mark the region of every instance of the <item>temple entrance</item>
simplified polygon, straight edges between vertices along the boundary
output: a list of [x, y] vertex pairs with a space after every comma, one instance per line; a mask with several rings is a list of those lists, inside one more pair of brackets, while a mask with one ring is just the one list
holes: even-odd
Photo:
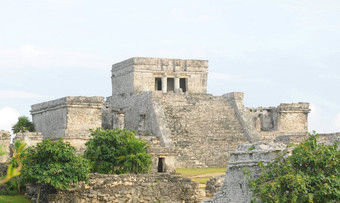
[[174, 91], [174, 78], [167, 78], [167, 92]]
[[187, 78], [180, 78], [180, 87], [182, 90], [182, 92], [186, 92], [187, 90]]
[[158, 172], [165, 172], [165, 158], [159, 158], [158, 161]]

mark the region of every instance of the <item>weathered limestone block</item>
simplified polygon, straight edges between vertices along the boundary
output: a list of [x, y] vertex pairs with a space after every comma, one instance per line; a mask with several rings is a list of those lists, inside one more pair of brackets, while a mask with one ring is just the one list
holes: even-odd
[[308, 124], [307, 120], [308, 118], [308, 114], [310, 111], [309, 107], [309, 103], [294, 103], [292, 104], [281, 104], [278, 108], [279, 113], [278, 124], [278, 129], [279, 131], [292, 132], [307, 132], [308, 130]]
[[252, 194], [248, 186], [248, 181], [246, 176], [243, 172], [243, 170], [250, 170], [252, 173], [250, 178], [256, 177], [260, 173], [260, 169], [258, 166], [258, 162], [261, 161], [265, 164], [272, 161], [276, 156], [279, 152], [284, 152], [285, 148], [285, 144], [266, 144], [263, 142], [257, 142], [259, 143], [239, 145], [236, 150], [231, 152], [227, 170], [226, 171], [226, 175], [222, 186], [217, 193], [215, 193], [213, 198], [209, 200], [203, 201], [206, 203], [219, 203], [223, 202], [234, 203], [246, 203], [250, 202]]
[[208, 197], [212, 197], [214, 193], [216, 193], [218, 190], [223, 184], [224, 178], [225, 180], [225, 175], [221, 176], [214, 177], [207, 181], [205, 190], [206, 192], [206, 196]]

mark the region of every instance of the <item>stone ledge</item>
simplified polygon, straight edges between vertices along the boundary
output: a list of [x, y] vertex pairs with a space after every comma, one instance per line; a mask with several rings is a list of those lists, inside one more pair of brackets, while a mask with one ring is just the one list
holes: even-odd
[[100, 108], [103, 106], [104, 102], [104, 97], [95, 96], [95, 97], [72, 96], [71, 96], [67, 96], [69, 97], [65, 97], [54, 100], [49, 101], [37, 104], [31, 106], [31, 115], [56, 108], [65, 107], [65, 106], [84, 107], [88, 108], [92, 107], [96, 108]]

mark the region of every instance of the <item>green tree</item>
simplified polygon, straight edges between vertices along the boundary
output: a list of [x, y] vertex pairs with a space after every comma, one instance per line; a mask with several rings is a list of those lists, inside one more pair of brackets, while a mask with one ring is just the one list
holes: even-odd
[[[24, 152], [24, 151], [26, 144], [25, 142], [19, 140], [14, 143], [13, 152], [13, 156], [10, 161], [7, 169], [7, 173], [0, 181], [0, 185], [7, 183], [11, 178], [15, 177], [20, 175], [22, 167], [21, 157]], [[6, 154], [7, 153], [2, 144], [0, 147], [0, 156], [2, 156]]]
[[12, 126], [13, 133], [17, 133], [21, 132], [22, 133], [26, 131], [33, 132], [35, 131], [35, 128], [34, 123], [31, 122], [28, 117], [24, 116], [22, 116], [18, 118], [18, 122], [16, 124]]
[[340, 151], [338, 148], [338, 142], [331, 145], [319, 144], [317, 142], [318, 135], [314, 134], [310, 135], [306, 140], [293, 149], [292, 154], [289, 156], [280, 155], [271, 163], [265, 166], [261, 163], [258, 164], [262, 169], [262, 171], [258, 178], [250, 181], [250, 187], [253, 192], [255, 199], [251, 202], [295, 202], [302, 203], [313, 202], [315, 203], [340, 202]]
[[[83, 158], [76, 155], [76, 149], [68, 143], [63, 142], [62, 137], [58, 141], [54, 142], [48, 139], [47, 139], [33, 147], [29, 147], [26, 152], [26, 156], [23, 160], [22, 178], [24, 182], [31, 183], [35, 183], [39, 185], [44, 184], [52, 186], [58, 189], [65, 189], [69, 188], [70, 184], [76, 184], [80, 181], [88, 181], [88, 175], [90, 172], [90, 166], [89, 161]], [[40, 192], [40, 188], [39, 186], [38, 199], [39, 199]]]
[[108, 130], [104, 130], [100, 128], [95, 129], [97, 130], [91, 130], [92, 137], [86, 144], [87, 148], [84, 154], [84, 156], [90, 160], [92, 164], [92, 168], [94, 172], [105, 173], [113, 173], [117, 174], [126, 173], [145, 173], [149, 171], [152, 163], [151, 159], [151, 155], [147, 154], [146, 151], [148, 147], [146, 142], [138, 139], [134, 136], [134, 132], [123, 129]]

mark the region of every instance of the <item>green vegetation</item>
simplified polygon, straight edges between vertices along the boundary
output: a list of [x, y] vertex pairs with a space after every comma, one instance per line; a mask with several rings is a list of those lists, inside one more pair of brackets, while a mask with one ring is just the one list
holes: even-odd
[[85, 157], [90, 160], [93, 168], [93, 172], [97, 172], [107, 174], [138, 173], [145, 173], [149, 171], [152, 163], [151, 157], [152, 156], [146, 153], [147, 147], [147, 142], [138, 139], [134, 136], [134, 132], [123, 129], [108, 130], [104, 130], [100, 128], [95, 129], [97, 130], [91, 130], [91, 134], [92, 136], [91, 140], [86, 143], [87, 148], [84, 154]]
[[3, 203], [29, 203], [32, 201], [30, 201], [23, 196], [0, 196], [0, 202]]
[[286, 157], [282, 154], [274, 160], [275, 161], [265, 166], [260, 162], [259, 165], [262, 169], [262, 172], [258, 178], [250, 181], [250, 186], [255, 198], [252, 202], [291, 202], [304, 203], [310, 202], [317, 203], [338, 202], [340, 199], [340, 151], [338, 148], [338, 142], [332, 145], [318, 144], [317, 139], [318, 135], [311, 134], [305, 142], [301, 143], [297, 147], [293, 149], [291, 156]]
[[76, 149], [68, 143], [64, 143], [61, 137], [57, 142], [53, 142], [47, 139], [33, 147], [28, 148], [27, 151], [26, 157], [23, 161], [22, 177], [26, 182], [39, 184], [44, 183], [53, 186], [53, 187], [62, 189], [69, 188], [70, 184], [75, 184], [81, 181], [88, 181], [88, 175], [90, 171], [89, 166], [89, 162], [83, 158], [75, 155]]
[[29, 120], [29, 118], [25, 116], [22, 116], [18, 118], [18, 122], [16, 124], [12, 126], [13, 133], [20, 133], [20, 132], [22, 133], [26, 131], [33, 132], [35, 131], [35, 127], [33, 123]]
[[[15, 177], [20, 175], [20, 172], [22, 168], [21, 158], [20, 158], [24, 152], [24, 149], [26, 145], [24, 142], [20, 141], [16, 141], [14, 144], [13, 152], [13, 156], [9, 164], [7, 169], [7, 173], [5, 177], [3, 177], [0, 181], [0, 185], [7, 183], [11, 178]], [[7, 153], [4, 149], [2, 145], [1, 147], [0, 150], [0, 156], [2, 156], [6, 154]]]

